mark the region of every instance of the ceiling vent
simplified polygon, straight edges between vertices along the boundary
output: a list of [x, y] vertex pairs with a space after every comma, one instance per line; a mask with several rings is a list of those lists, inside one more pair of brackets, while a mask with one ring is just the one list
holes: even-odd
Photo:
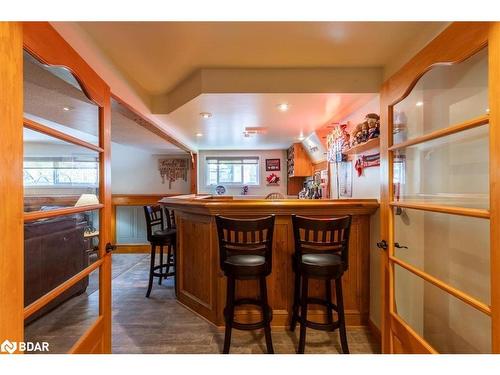
[[246, 136], [244, 137], [249, 137], [250, 135], [263, 134], [267, 134], [268, 130], [268, 128], [266, 127], [246, 127], [243, 133]]

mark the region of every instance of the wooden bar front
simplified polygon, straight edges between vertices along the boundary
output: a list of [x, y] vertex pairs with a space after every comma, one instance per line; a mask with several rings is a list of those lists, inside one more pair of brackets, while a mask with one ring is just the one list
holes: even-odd
[[[273, 250], [273, 266], [271, 275], [267, 279], [269, 303], [273, 311], [272, 326], [287, 326], [291, 315], [294, 275], [292, 269], [292, 255], [294, 251], [294, 242], [291, 218], [292, 214], [314, 217], [331, 217], [349, 214], [353, 216], [351, 231], [349, 253], [349, 270], [343, 275], [343, 291], [347, 325], [367, 325], [369, 309], [369, 259], [370, 215], [374, 213], [378, 207], [378, 202], [372, 199], [354, 200], [249, 200], [190, 195], [164, 198], [160, 202], [175, 211], [177, 230], [177, 295], [178, 301], [218, 326], [224, 326], [223, 310], [225, 305], [226, 281], [219, 267], [218, 244], [215, 216], [219, 214], [228, 217], [249, 218], [266, 216], [272, 214], [276, 215]], [[257, 308], [243, 306], [236, 310], [236, 320], [243, 322], [260, 321], [260, 312]], [[258, 297], [258, 285], [254, 280], [237, 282], [237, 296]], [[319, 306], [309, 306], [308, 319], [323, 322], [325, 317], [325, 309]], [[310, 284], [310, 296], [325, 296], [324, 282], [313, 280]]]

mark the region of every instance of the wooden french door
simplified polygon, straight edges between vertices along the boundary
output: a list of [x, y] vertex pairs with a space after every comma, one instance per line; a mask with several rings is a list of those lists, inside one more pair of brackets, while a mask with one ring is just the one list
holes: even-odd
[[381, 96], [381, 116], [386, 128], [381, 135], [382, 177], [381, 212], [382, 241], [378, 245], [384, 249], [382, 286], [383, 294], [382, 348], [384, 353], [500, 353], [500, 235], [499, 226], [500, 202], [500, 23], [453, 23], [383, 85]]
[[107, 85], [47, 22], [1, 23], [2, 51], [10, 57], [2, 70], [2, 75], [10, 73], [10, 86], [0, 85], [1, 101], [10, 93], [9, 100], [12, 104], [1, 126], [10, 129], [5, 138], [7, 149], [0, 151], [2, 158], [2, 205], [2, 223], [10, 229], [1, 233], [4, 240], [10, 247], [8, 252], [4, 247], [0, 253], [0, 268], [10, 268], [8, 273], [0, 275], [0, 341], [8, 340], [6, 348], [15, 348], [16, 352], [44, 351], [48, 353], [111, 353], [111, 253], [110, 128], [110, 91]]

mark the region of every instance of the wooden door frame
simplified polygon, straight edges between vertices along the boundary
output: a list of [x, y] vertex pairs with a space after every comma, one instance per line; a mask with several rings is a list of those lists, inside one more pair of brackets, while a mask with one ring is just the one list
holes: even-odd
[[[111, 353], [111, 256], [105, 251], [105, 244], [111, 241], [111, 226], [110, 97], [110, 90], [108, 86], [55, 30], [48, 22], [32, 22], [16, 23], [0, 22], [0, 124], [3, 136], [0, 152], [0, 163], [5, 166], [9, 166], [8, 172], [0, 176], [1, 183], [0, 205], [2, 209], [0, 221], [0, 234], [2, 241], [0, 252], [0, 333], [1, 343], [5, 339], [19, 342], [24, 340], [24, 318], [96, 268], [100, 267], [100, 306], [99, 317], [73, 347], [70, 352], [79, 353]], [[41, 212], [25, 214], [23, 207], [23, 180], [22, 175], [23, 153], [23, 48], [43, 63], [50, 65], [63, 66], [71, 71], [80, 84], [85, 94], [99, 106], [99, 124], [100, 180], [99, 191], [101, 204], [82, 208], [68, 208], [53, 210], [51, 214]], [[100, 260], [79, 273], [25, 308], [23, 295], [24, 283], [24, 222], [40, 218], [86, 210], [100, 208], [100, 218], [101, 232], [99, 244]], [[73, 138], [54, 131], [39, 124], [32, 124], [27, 126], [39, 126], [42, 132], [76, 143]], [[97, 147], [92, 145], [85, 145], [89, 148]]]
[[[390, 334], [391, 323], [408, 332], [408, 328], [402, 320], [398, 321], [390, 313], [390, 297], [387, 292], [392, 290], [392, 269], [389, 262], [390, 251], [393, 247], [393, 232], [391, 216], [390, 197], [392, 197], [392, 170], [388, 169], [392, 165], [391, 154], [388, 149], [392, 144], [392, 106], [404, 98], [413, 88], [419, 79], [434, 66], [459, 63], [488, 45], [489, 51], [489, 91], [490, 111], [489, 115], [490, 143], [490, 203], [491, 289], [492, 349], [493, 353], [500, 353], [500, 230], [496, 229], [500, 223], [500, 169], [493, 167], [500, 165], [500, 105], [497, 101], [500, 97], [500, 24], [484, 22], [455, 22], [448, 27], [383, 84], [381, 91], [381, 122], [382, 126], [381, 139], [381, 200], [380, 207], [381, 229], [381, 238], [388, 242], [389, 249], [383, 253], [381, 262], [382, 310], [382, 353], [392, 353]], [[432, 349], [415, 334], [410, 332], [409, 341], [414, 352], [432, 352]]]
[[8, 165], [10, 170], [0, 173], [0, 237], [2, 241], [0, 249], [0, 343], [9, 340], [13, 342], [19, 342], [24, 340], [24, 321], [23, 317], [24, 299], [23, 216], [23, 192], [22, 159], [18, 156], [23, 154], [23, 131], [22, 127], [23, 111], [23, 81], [22, 24], [18, 22], [0, 22], [0, 132], [2, 136], [2, 147], [0, 147], [0, 164], [3, 168]]

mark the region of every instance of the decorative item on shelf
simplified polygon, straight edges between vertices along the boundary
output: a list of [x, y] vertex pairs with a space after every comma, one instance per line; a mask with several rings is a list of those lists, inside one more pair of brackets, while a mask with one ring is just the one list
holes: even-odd
[[163, 184], [165, 183], [165, 179], [167, 179], [169, 183], [169, 189], [171, 189], [171, 184], [178, 179], [182, 179], [187, 182], [187, 172], [189, 167], [188, 164], [188, 159], [172, 159], [159, 159], [159, 169]]
[[359, 177], [362, 175], [364, 168], [374, 167], [380, 165], [380, 153], [375, 153], [377, 154], [365, 155], [364, 155], [360, 157], [356, 160], [355, 167]]
[[359, 144], [363, 143], [363, 133], [362, 129], [363, 127], [363, 123], [361, 123], [356, 126], [351, 134], [351, 147], [353, 147]]
[[370, 113], [365, 116], [365, 122], [367, 123], [368, 127], [368, 136], [367, 140], [369, 139], [378, 138], [380, 134], [380, 116], [374, 113]]
[[342, 154], [349, 148], [349, 142], [350, 136], [346, 129], [348, 124], [337, 124], [333, 129], [331, 133], [327, 135], [327, 160], [330, 162], [338, 162], [346, 160], [346, 156]]
[[248, 193], [249, 188], [247, 187], [249, 186], [245, 185], [242, 187], [242, 195], [247, 195]]
[[355, 127], [351, 133], [351, 137], [352, 139], [351, 144], [351, 148], [360, 144], [366, 142], [371, 139], [378, 138], [380, 133], [380, 116], [374, 113], [370, 113], [365, 116], [365, 121], [359, 124]]
[[266, 177], [266, 180], [268, 185], [272, 185], [276, 186], [279, 185], [280, 177], [275, 174], [276, 173], [272, 173]]
[[266, 159], [266, 171], [280, 171], [280, 159], [278, 158], [276, 159]]

